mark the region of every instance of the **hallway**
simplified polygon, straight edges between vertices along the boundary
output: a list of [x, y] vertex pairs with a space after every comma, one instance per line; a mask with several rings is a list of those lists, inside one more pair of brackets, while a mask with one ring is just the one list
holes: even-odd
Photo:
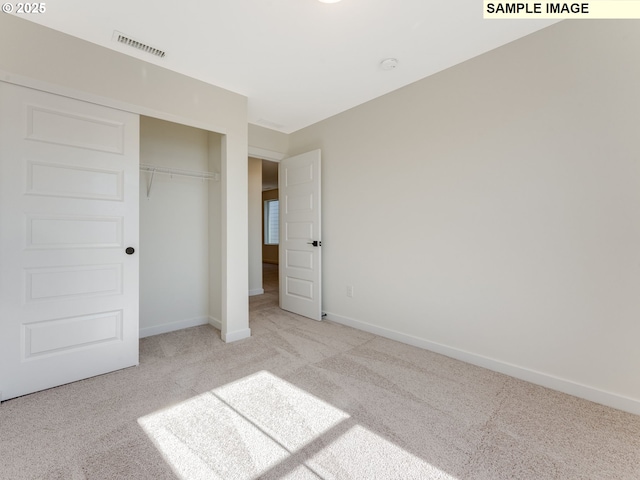
[[251, 321], [252, 315], [255, 311], [279, 306], [279, 272], [278, 265], [276, 264], [263, 263], [263, 288], [265, 293], [261, 295], [249, 296], [250, 321]]

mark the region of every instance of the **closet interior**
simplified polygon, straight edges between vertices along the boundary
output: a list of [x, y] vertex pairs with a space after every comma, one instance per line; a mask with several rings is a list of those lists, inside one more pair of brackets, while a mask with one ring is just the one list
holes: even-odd
[[220, 180], [222, 136], [216, 133], [149, 117], [140, 116], [140, 296], [140, 338], [208, 323], [220, 328], [221, 308], [221, 191]]

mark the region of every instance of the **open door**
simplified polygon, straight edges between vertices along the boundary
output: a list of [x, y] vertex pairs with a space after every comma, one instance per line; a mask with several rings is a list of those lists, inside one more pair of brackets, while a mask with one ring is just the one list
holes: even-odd
[[137, 115], [31, 89], [0, 82], [0, 401], [138, 364], [138, 259], [139, 119]]
[[282, 160], [279, 165], [280, 242], [279, 253], [280, 293], [280, 308], [316, 320], [322, 320], [322, 310], [321, 281], [322, 277], [321, 250], [321, 154], [320, 149]]

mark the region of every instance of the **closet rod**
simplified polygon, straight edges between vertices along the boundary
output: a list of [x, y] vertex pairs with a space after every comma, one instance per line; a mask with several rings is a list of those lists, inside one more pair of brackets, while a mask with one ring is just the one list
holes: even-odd
[[219, 181], [219, 174], [217, 173], [201, 171], [195, 171], [175, 168], [158, 166], [144, 163], [140, 163], [140, 170], [151, 172], [151, 175], [147, 185], [147, 197], [149, 199], [155, 174], [159, 173], [187, 177]]

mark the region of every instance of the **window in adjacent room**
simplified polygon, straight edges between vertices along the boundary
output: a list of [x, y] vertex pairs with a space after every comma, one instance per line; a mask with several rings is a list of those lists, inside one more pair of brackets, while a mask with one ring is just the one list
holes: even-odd
[[265, 245], [279, 245], [279, 201], [276, 199], [272, 199], [264, 201], [264, 241]]

